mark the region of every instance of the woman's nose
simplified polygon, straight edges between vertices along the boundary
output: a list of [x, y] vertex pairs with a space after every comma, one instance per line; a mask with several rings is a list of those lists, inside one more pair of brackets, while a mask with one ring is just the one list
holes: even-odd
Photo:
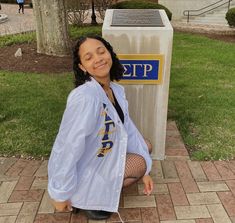
[[95, 58], [95, 63], [98, 64], [102, 62], [103, 60], [104, 59], [100, 56], [98, 54]]

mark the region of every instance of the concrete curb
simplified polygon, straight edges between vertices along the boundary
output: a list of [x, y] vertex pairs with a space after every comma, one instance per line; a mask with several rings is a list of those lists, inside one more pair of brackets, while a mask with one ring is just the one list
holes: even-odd
[[209, 34], [226, 35], [235, 35], [235, 28], [232, 28], [228, 26], [216, 25], [211, 25], [193, 24], [189, 24], [181, 22], [171, 22], [172, 25], [174, 29], [174, 31], [188, 32], [192, 33]]

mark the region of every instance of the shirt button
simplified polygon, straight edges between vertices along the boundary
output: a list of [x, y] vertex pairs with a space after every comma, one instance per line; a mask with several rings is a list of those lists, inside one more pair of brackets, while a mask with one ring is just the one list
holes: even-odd
[[121, 175], [123, 174], [119, 174], [119, 177], [123, 176]]

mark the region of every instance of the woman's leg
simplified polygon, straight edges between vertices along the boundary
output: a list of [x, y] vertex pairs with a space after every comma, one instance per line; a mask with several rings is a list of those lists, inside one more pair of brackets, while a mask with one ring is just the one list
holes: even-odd
[[19, 12], [20, 14], [20, 9], [23, 13], [22, 8], [22, 3], [19, 3]]
[[[127, 154], [126, 161], [125, 172], [124, 176], [123, 187], [127, 187], [136, 182], [142, 177], [143, 177], [146, 171], [146, 165], [145, 161], [143, 157], [137, 154], [129, 153], [131, 154]], [[152, 145], [149, 140], [145, 138], [145, 141], [148, 147], [149, 152], [151, 155], [152, 149]]]
[[148, 147], [149, 153], [150, 155], [152, 152], [152, 145], [150, 141], [151, 140], [149, 140], [146, 138], [144, 138], [145, 141]]
[[127, 187], [136, 182], [142, 177], [143, 177], [146, 171], [146, 165], [145, 161], [143, 157], [137, 154], [129, 153], [126, 158], [125, 174], [124, 175], [123, 187]]
[[24, 15], [24, 3], [22, 3], [22, 12]]

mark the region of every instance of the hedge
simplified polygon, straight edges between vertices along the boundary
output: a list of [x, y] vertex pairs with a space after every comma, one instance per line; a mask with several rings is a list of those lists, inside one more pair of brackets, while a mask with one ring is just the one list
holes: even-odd
[[172, 17], [172, 14], [170, 10], [164, 6], [159, 4], [150, 2], [146, 2], [139, 0], [133, 0], [131, 1], [125, 1], [114, 4], [111, 7], [111, 9], [164, 9], [169, 19], [170, 21]]
[[230, 8], [226, 14], [226, 17], [225, 17], [228, 22], [228, 23], [231, 27], [235, 27], [235, 8]]

